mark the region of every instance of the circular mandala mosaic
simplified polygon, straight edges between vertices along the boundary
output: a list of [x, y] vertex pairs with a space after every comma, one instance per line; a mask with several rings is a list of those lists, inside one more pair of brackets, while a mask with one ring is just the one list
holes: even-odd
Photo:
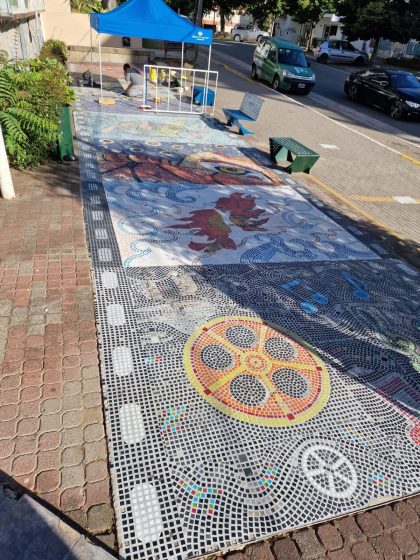
[[320, 412], [327, 402], [330, 390], [329, 378], [326, 366], [313, 349], [295, 335], [276, 325], [257, 318], [237, 317], [220, 317], [203, 325], [191, 335], [184, 348], [184, 364], [188, 377], [192, 384], [207, 401], [228, 416], [254, 424], [269, 426], [285, 426], [303, 423]]

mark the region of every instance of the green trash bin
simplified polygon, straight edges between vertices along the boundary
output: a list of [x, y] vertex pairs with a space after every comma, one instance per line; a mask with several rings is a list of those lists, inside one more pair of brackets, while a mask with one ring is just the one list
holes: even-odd
[[58, 154], [59, 160], [62, 164], [64, 161], [75, 161], [76, 159], [74, 153], [73, 136], [71, 118], [72, 114], [70, 105], [63, 106], [59, 121], [59, 127], [60, 137], [58, 143]]

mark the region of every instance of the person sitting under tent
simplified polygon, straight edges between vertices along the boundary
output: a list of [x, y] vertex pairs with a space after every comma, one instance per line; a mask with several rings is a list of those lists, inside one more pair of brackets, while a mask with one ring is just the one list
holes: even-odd
[[126, 90], [126, 94], [130, 97], [140, 97], [143, 93], [142, 84], [143, 86], [143, 79], [141, 75], [140, 71], [135, 68], [130, 66], [131, 65], [127, 63], [123, 65], [125, 79], [129, 84]]

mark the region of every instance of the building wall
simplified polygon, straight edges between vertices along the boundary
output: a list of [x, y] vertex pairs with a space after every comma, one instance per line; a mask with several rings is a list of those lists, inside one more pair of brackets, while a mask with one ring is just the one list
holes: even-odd
[[[291, 16], [287, 15], [287, 16], [279, 18], [276, 23], [275, 32], [275, 36], [291, 42], [306, 45], [307, 39], [310, 32], [310, 27], [308, 24], [302, 25], [294, 21]], [[335, 37], [341, 39], [342, 37], [342, 26], [335, 15], [331, 14], [322, 18], [316, 25], [313, 31], [312, 38], [314, 40], [320, 41], [326, 37]]]
[[43, 43], [42, 31], [40, 22], [36, 16], [20, 20], [12, 20], [4, 19], [0, 21], [0, 49], [6, 51], [11, 59], [26, 59], [35, 57], [38, 55]]
[[[52, 38], [62, 40], [69, 46], [76, 46], [86, 47], [90, 46], [90, 24], [88, 15], [71, 12], [69, 0], [45, 0], [45, 11], [42, 15], [43, 26], [44, 26], [45, 39]], [[122, 37], [116, 37], [103, 34], [101, 42], [103, 46], [112, 47], [122, 47]], [[143, 42], [138, 38], [131, 38], [131, 48], [141, 48]], [[98, 36], [96, 31], [92, 30], [92, 39], [94, 47], [98, 45]]]
[[300, 40], [300, 31], [302, 26], [293, 20], [291, 16], [287, 15], [278, 19], [275, 26], [275, 31], [274, 35], [284, 40], [294, 43], [298, 43]]
[[[247, 24], [253, 21], [251, 15], [245, 14], [235, 13], [230, 19], [225, 21], [225, 32], [229, 33], [234, 26], [238, 24]], [[220, 31], [221, 29], [220, 16], [218, 12], [213, 11], [209, 13], [204, 15], [203, 20], [203, 26], [213, 28], [214, 31]]]

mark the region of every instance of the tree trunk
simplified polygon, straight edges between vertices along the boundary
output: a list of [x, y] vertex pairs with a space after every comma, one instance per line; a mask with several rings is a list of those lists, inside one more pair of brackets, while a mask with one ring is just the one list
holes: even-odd
[[225, 14], [222, 12], [220, 12], [220, 19], [221, 33], [224, 33], [225, 31], [225, 22], [226, 24], [225, 18]]
[[274, 37], [275, 35], [276, 27], [277, 17], [275, 16], [273, 16], [272, 24], [271, 29], [271, 36]]
[[375, 37], [374, 40], [375, 41], [374, 48], [371, 54], [369, 61], [369, 66], [373, 66], [377, 53], [379, 48], [379, 44], [381, 39], [381, 37]]
[[311, 50], [312, 44], [312, 39], [313, 33], [316, 23], [311, 22], [311, 28], [308, 40], [307, 46], [307, 50]]

